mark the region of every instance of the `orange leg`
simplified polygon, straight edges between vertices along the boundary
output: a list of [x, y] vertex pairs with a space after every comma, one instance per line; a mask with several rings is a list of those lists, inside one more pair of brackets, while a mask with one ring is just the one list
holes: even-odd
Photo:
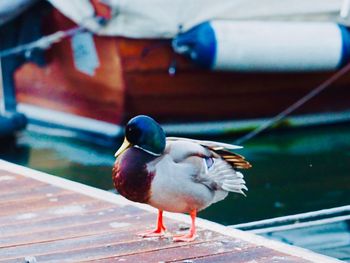
[[144, 233], [140, 233], [137, 235], [144, 237], [159, 237], [164, 235], [166, 230], [166, 228], [163, 223], [163, 212], [162, 210], [158, 210], [157, 225], [155, 229], [154, 230], [148, 231]]
[[190, 213], [191, 221], [191, 225], [190, 230], [188, 234], [174, 236], [173, 239], [173, 241], [178, 242], [190, 242], [195, 240], [196, 236], [196, 230], [195, 221], [197, 212], [196, 210], [192, 210]]

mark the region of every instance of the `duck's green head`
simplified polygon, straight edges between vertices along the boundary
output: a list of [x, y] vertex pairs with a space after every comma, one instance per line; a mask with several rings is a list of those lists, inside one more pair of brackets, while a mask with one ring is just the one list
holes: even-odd
[[115, 155], [116, 158], [127, 149], [133, 146], [140, 148], [151, 154], [158, 156], [162, 154], [165, 148], [166, 141], [166, 137], [164, 131], [156, 121], [150, 117], [145, 115], [140, 115], [131, 119], [127, 124], [125, 130], [125, 137], [124, 141], [122, 145], [118, 150]]

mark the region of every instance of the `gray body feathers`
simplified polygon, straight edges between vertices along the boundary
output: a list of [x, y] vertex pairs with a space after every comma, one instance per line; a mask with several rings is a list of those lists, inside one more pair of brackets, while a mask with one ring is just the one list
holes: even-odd
[[[237, 146], [209, 141], [203, 141], [179, 138], [169, 137], [167, 141], [166, 149], [162, 157], [154, 161], [148, 168], [156, 174], [152, 184], [152, 194], [150, 204], [160, 209], [175, 212], [188, 212], [193, 209], [201, 210], [216, 202], [223, 200], [228, 194], [228, 192], [233, 192], [245, 195], [244, 192], [247, 188], [242, 173], [235, 170], [239, 168], [249, 168], [250, 164], [241, 156], [230, 152], [230, 150], [241, 148]], [[165, 204], [165, 200], [171, 201]]]

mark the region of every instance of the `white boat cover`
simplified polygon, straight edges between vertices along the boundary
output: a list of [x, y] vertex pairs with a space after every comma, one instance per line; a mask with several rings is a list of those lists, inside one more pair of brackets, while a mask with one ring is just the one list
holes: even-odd
[[100, 35], [121, 36], [136, 38], [173, 38], [179, 31], [179, 27], [183, 32], [196, 25], [209, 20], [284, 20], [336, 20], [342, 7], [346, 5], [342, 0], [234, 0], [126, 0], [100, 0], [104, 3], [111, 7], [113, 18], [104, 26], [100, 25], [92, 19], [94, 16], [94, 9], [89, 0], [75, 0], [71, 1], [53, 0], [48, 0], [66, 16], [75, 22], [86, 27], [93, 32]]

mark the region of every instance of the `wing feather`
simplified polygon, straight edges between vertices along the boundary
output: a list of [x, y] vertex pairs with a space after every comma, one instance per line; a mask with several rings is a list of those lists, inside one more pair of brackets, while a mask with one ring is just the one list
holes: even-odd
[[[244, 190], [247, 191], [243, 174], [234, 169], [247, 169], [251, 167], [250, 163], [244, 159], [245, 157], [236, 153], [231, 150], [243, 148], [240, 146], [233, 145], [212, 141], [206, 141], [175, 137], [167, 137], [167, 140], [169, 147], [170, 154], [173, 156], [174, 160], [181, 161], [190, 160], [195, 156], [202, 158], [214, 158], [214, 164], [212, 167], [201, 170], [206, 172], [199, 173], [195, 176], [194, 180], [207, 186], [215, 192], [218, 196], [214, 198], [214, 202], [222, 200], [226, 195], [221, 191], [239, 193], [245, 195]], [[206, 166], [206, 162], [202, 160], [201, 165]], [[194, 164], [196, 159], [192, 159]]]
[[231, 150], [240, 149], [244, 147], [219, 142], [198, 140], [186, 138], [176, 137], [167, 137], [168, 142], [169, 141], [185, 141], [194, 143], [199, 144], [207, 148], [217, 154], [222, 158], [234, 168], [239, 169], [248, 169], [252, 167], [250, 163], [249, 162], [245, 160], [245, 157], [236, 153], [231, 152]]
[[186, 138], [178, 137], [167, 137], [167, 140], [172, 141], [180, 140], [194, 142], [206, 147], [213, 148], [217, 148], [217, 150], [222, 149], [227, 149], [232, 150], [244, 148], [241, 146], [239, 146], [225, 143], [213, 141], [199, 140]]

